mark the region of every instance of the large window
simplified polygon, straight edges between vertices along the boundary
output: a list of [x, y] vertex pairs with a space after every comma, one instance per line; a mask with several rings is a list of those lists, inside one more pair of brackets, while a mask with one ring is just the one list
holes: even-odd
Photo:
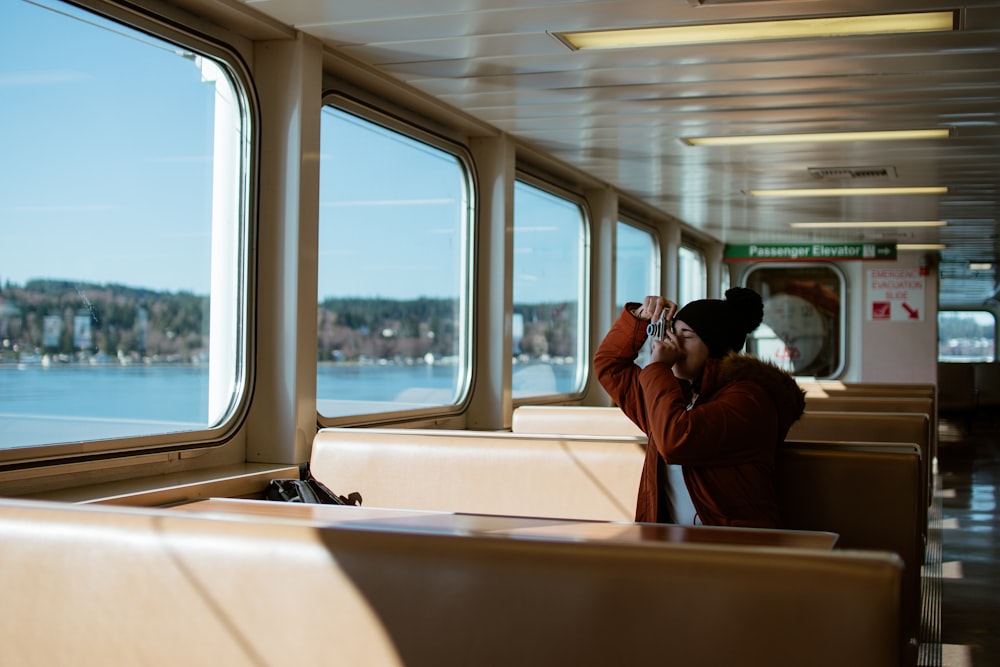
[[659, 247], [652, 233], [636, 226], [620, 221], [617, 224], [616, 239], [616, 310], [620, 311], [627, 302], [641, 302], [645, 296], [660, 293]]
[[512, 388], [514, 398], [576, 393], [581, 390], [588, 359], [583, 334], [585, 330], [586, 238], [584, 213], [580, 204], [522, 181], [516, 181], [514, 193], [513, 325], [514, 361]]
[[995, 349], [996, 317], [992, 312], [983, 310], [967, 310], [963, 311], [938, 311], [938, 360], [942, 362], [994, 362], [996, 358]]
[[753, 269], [747, 276], [746, 285], [761, 294], [764, 302], [764, 321], [748, 340], [747, 351], [762, 359], [767, 359], [795, 375], [834, 378], [842, 369], [842, 333], [844, 282], [842, 274], [830, 264], [813, 264], [790, 267], [776, 266]]
[[[250, 133], [247, 97], [229, 64], [188, 44], [162, 39], [55, 0], [3, 0], [0, 9], [0, 440], [9, 458], [25, 447], [108, 440], [106, 445], [86, 445], [87, 452], [129, 444], [109, 439], [192, 432], [191, 438], [205, 438], [207, 430], [224, 428], [247, 391], [246, 303]], [[67, 454], [84, 446], [66, 445]]]
[[469, 382], [469, 267], [471, 224], [470, 180], [464, 163], [457, 155], [427, 141], [332, 106], [325, 106], [321, 116], [320, 209], [318, 287], [318, 350], [317, 407], [321, 416], [329, 418], [441, 408], [458, 404], [466, 395]]

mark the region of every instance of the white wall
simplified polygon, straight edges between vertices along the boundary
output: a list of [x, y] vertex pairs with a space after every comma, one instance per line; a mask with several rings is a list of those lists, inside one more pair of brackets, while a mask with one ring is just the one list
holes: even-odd
[[[852, 290], [859, 298], [850, 302], [852, 310], [847, 319], [855, 324], [851, 329], [860, 335], [859, 346], [850, 346], [859, 352], [850, 358], [860, 361], [860, 368], [856, 364], [851, 370], [860, 382], [894, 382], [937, 383], [937, 326], [938, 276], [933, 262], [927, 268], [927, 275], [923, 276], [924, 292], [922, 303], [915, 303], [912, 297], [906, 302], [910, 308], [919, 310], [919, 318], [905, 321], [881, 321], [870, 318], [871, 301], [881, 299], [881, 291], [873, 289], [870, 278], [872, 269], [907, 269], [919, 271], [923, 252], [901, 252], [895, 262], [856, 262], [858, 275], [851, 275], [851, 284], [858, 287]], [[893, 302], [892, 307], [899, 308], [898, 302]]]

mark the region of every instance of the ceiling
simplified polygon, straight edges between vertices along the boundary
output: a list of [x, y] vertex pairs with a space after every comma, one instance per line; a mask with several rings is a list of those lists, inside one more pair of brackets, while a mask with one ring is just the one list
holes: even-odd
[[[945, 243], [939, 263], [942, 305], [974, 305], [996, 296], [996, 270], [969, 272], [969, 261], [998, 262], [997, 222], [1000, 211], [1000, 2], [967, 2], [958, 6], [918, 0], [604, 0], [216, 0], [223, 4], [242, 4], [325, 41], [332, 48], [379, 69], [574, 166], [729, 244], [868, 240], [905, 243]], [[952, 32], [758, 42], [729, 45], [662, 46], [573, 52], [551, 32], [831, 15], [912, 12], [959, 9], [959, 29]], [[950, 138], [893, 142], [799, 143], [740, 147], [697, 147], [683, 143], [684, 136], [950, 128]], [[759, 199], [745, 193], [756, 188], [849, 188], [880, 186], [947, 186], [947, 194]], [[789, 222], [946, 220], [945, 228], [791, 231]], [[819, 177], [811, 169], [832, 172]]]

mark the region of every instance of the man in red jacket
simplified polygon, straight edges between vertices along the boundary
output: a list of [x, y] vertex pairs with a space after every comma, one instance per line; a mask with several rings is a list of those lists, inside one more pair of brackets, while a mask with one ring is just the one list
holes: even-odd
[[[747, 337], [763, 320], [762, 298], [753, 290], [738, 287], [726, 291], [725, 300], [707, 299], [692, 302], [677, 311], [677, 304], [659, 296], [647, 296], [642, 303], [628, 303], [594, 355], [594, 367], [602, 385], [621, 410], [649, 436], [637, 501], [636, 522], [672, 522], [666, 464], [679, 464], [699, 524], [778, 528], [780, 521], [773, 475], [776, 450], [804, 409], [804, 394], [790, 374], [767, 362], [739, 353]], [[666, 324], [662, 340], [653, 339], [649, 363], [641, 369], [634, 361], [647, 339], [647, 326], [662, 319]]]

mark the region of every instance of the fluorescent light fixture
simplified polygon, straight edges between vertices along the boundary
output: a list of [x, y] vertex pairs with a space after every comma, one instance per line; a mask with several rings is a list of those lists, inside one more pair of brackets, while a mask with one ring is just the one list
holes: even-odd
[[951, 132], [950, 128], [934, 129], [883, 131], [847, 132], [787, 134], [769, 135], [747, 135], [681, 138], [682, 142], [693, 146], [731, 146], [807, 142], [813, 143], [865, 141], [912, 140], [924, 139], [947, 138]]
[[850, 196], [883, 195], [938, 194], [947, 193], [948, 188], [943, 186], [930, 186], [926, 187], [888, 187], [866, 188], [827, 188], [746, 190], [747, 195], [757, 197], [814, 197], [835, 196], [839, 197]]
[[795, 228], [812, 229], [837, 228], [849, 229], [854, 228], [908, 228], [931, 227], [942, 227], [948, 224], [946, 221], [881, 221], [859, 222], [832, 221], [830, 222], [797, 222], [789, 223], [789, 227]]
[[927, 12], [853, 16], [845, 16], [716, 24], [691, 24], [670, 26], [555, 33], [555, 36], [574, 50], [627, 48], [697, 44], [840, 37], [847, 36], [946, 31], [953, 30], [956, 22], [955, 11]]
[[896, 249], [900, 251], [935, 250], [942, 250], [946, 248], [946, 244], [936, 243], [916, 243], [914, 244], [897, 244]]
[[993, 269], [993, 264], [988, 262], [970, 262], [967, 268], [971, 271], [989, 271]]

